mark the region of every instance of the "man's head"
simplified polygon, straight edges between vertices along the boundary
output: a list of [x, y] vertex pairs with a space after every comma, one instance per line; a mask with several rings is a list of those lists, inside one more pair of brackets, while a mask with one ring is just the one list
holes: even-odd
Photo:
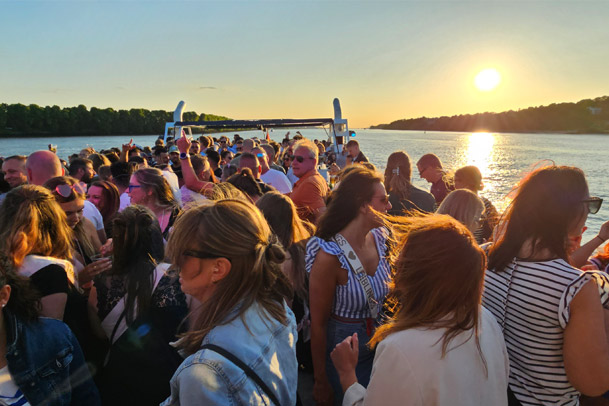
[[213, 170], [217, 169], [219, 167], [220, 159], [220, 154], [216, 151], [212, 149], [207, 149], [205, 153], [209, 161], [209, 163]]
[[192, 155], [199, 155], [201, 150], [201, 146], [199, 142], [200, 141], [194, 140], [191, 141], [191, 146], [189, 150], [189, 154]]
[[155, 150], [154, 155], [155, 161], [157, 165], [164, 165], [168, 164], [169, 160], [167, 149], [163, 147], [157, 147]]
[[9, 157], [5, 159], [2, 165], [2, 172], [4, 175], [4, 180], [8, 183], [11, 188], [14, 188], [26, 183], [27, 183], [27, 173], [25, 163], [26, 165], [26, 156], [15, 155]]
[[93, 168], [93, 164], [91, 160], [82, 158], [78, 158], [71, 161], [69, 167], [69, 175], [85, 183], [89, 183], [95, 175], [95, 172]]
[[26, 161], [26, 167], [28, 183], [41, 186], [47, 181], [52, 178], [60, 176], [64, 176], [65, 172], [57, 155], [49, 151], [41, 150], [42, 151], [37, 151], [29, 155]]
[[232, 159], [234, 155], [232, 151], [226, 150], [225, 150], [220, 153], [220, 155], [221, 159], [219, 165], [222, 166], [229, 164]]
[[207, 157], [199, 155], [193, 155], [190, 159], [193, 169], [198, 178], [205, 181], [209, 180], [210, 175], [209, 171], [210, 167]]
[[359, 143], [355, 140], [350, 140], [346, 145], [347, 153], [348, 151], [348, 156], [354, 159], [359, 155], [360, 151], [359, 147]]
[[429, 153], [422, 156], [417, 163], [417, 167], [419, 172], [420, 177], [430, 183], [434, 183], [441, 179], [443, 175], [442, 172], [443, 167], [441, 162], [439, 158], [434, 154]]
[[294, 158], [292, 162], [292, 168], [294, 175], [300, 178], [309, 172], [310, 172], [316, 169], [318, 158], [318, 149], [314, 143], [306, 139], [303, 139], [294, 145]]
[[110, 169], [112, 176], [112, 182], [118, 187], [120, 194], [129, 186], [129, 181], [132, 174], [136, 171], [137, 165], [136, 163], [131, 163], [120, 161], [118, 161], [111, 164]]
[[169, 158], [173, 164], [179, 166], [180, 164], [179, 153], [180, 155], [178, 147], [174, 145], [169, 148]]
[[265, 151], [267, 156], [268, 164], [271, 165], [275, 163], [276, 153], [278, 152], [278, 148], [276, 150], [274, 145], [277, 145], [277, 148], [279, 144], [275, 144], [271, 143], [269, 144], [265, 144], [261, 145], [261, 148]]
[[255, 154], [250, 153], [246, 152], [241, 155], [239, 162], [239, 172], [244, 168], [249, 168], [256, 179], [260, 178], [261, 171], [262, 169], [258, 159]]
[[243, 148], [242, 152], [246, 152], [251, 153], [252, 151], [257, 145], [256, 141], [252, 139], [245, 139], [243, 142]]
[[268, 157], [266, 152], [261, 146], [257, 146], [259, 147], [255, 147], [252, 151], [252, 155], [253, 154], [257, 157], [260, 164], [261, 165], [262, 173], [266, 173], [269, 169]]
[[235, 149], [237, 153], [243, 152], [243, 140], [237, 140], [235, 144]]

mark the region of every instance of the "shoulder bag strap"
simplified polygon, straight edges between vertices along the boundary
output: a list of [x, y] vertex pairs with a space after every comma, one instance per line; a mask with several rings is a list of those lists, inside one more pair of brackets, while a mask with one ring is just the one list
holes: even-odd
[[217, 353], [221, 355], [243, 370], [249, 378], [250, 378], [262, 389], [272, 402], [276, 405], [280, 405], [279, 401], [275, 394], [253, 370], [249, 367], [242, 361], [234, 355], [225, 349], [216, 345], [212, 344], [206, 344], [202, 346], [201, 345], [201, 349], [208, 349]]
[[360, 285], [363, 289], [366, 295], [372, 319], [376, 319], [379, 311], [378, 303], [374, 296], [374, 291], [370, 282], [367, 274], [357, 255], [346, 239], [342, 235], [337, 233], [332, 240], [338, 244], [354, 272]]

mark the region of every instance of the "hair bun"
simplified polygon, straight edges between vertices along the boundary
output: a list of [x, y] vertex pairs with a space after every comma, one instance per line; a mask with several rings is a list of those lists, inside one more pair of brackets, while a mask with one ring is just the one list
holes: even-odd
[[273, 242], [269, 242], [265, 249], [265, 255], [267, 260], [273, 262], [280, 264], [285, 261], [286, 255], [282, 245], [276, 242], [272, 241]]

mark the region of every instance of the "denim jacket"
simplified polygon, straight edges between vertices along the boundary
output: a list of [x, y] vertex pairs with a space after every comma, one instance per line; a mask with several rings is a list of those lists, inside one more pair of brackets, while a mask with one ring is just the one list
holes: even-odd
[[3, 310], [7, 332], [7, 341], [6, 356], [9, 371], [16, 385], [23, 393], [28, 402], [34, 406], [42, 405], [47, 406], [82, 405], [93, 406], [100, 405], [99, 394], [85, 362], [80, 346], [69, 328], [61, 321], [41, 317], [38, 321], [24, 322], [7, 310]]
[[[202, 344], [215, 344], [229, 351], [247, 365], [274, 391], [281, 405], [295, 405], [298, 370], [295, 349], [297, 334], [294, 316], [290, 309], [284, 305], [289, 322], [287, 326], [274, 319], [259, 304], [253, 304], [244, 314], [229, 323], [215, 327], [204, 339]], [[185, 359], [170, 381], [171, 395], [163, 404], [164, 406], [217, 405], [272, 405], [270, 399], [241, 369], [218, 353], [205, 348]]]

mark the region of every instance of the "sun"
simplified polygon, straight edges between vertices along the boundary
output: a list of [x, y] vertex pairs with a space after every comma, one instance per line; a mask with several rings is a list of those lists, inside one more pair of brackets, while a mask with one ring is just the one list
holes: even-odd
[[476, 76], [474, 80], [475, 86], [481, 91], [490, 91], [494, 89], [499, 85], [501, 81], [501, 77], [499, 73], [496, 69], [492, 68], [488, 68], [479, 72]]

